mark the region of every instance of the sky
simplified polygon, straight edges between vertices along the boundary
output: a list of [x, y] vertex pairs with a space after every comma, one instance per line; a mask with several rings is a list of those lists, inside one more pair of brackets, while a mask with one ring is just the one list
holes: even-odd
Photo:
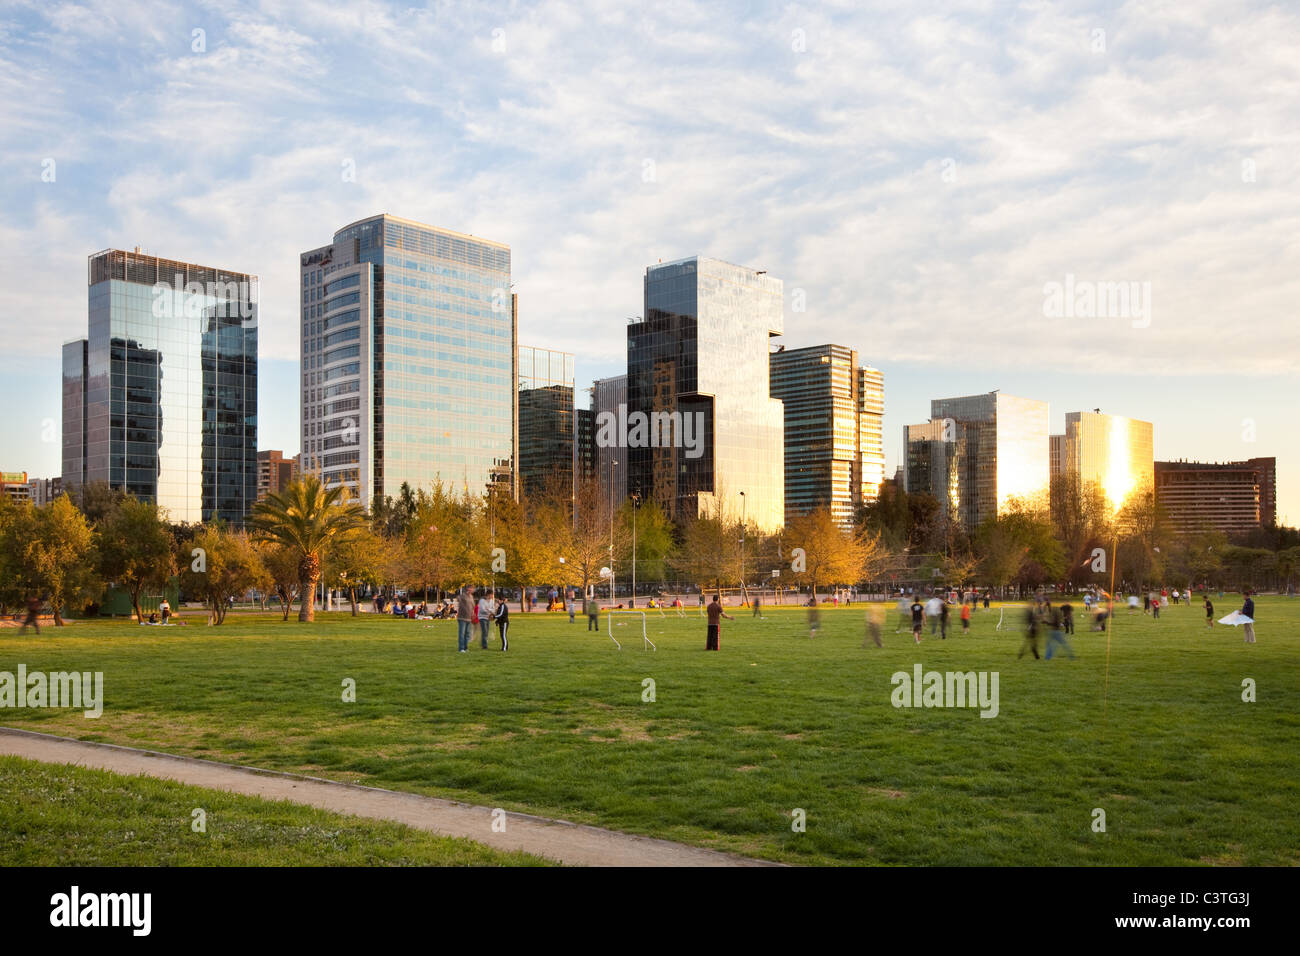
[[[600, 3], [437, 3], [424, 8], [377, 2], [0, 2], [0, 315], [5, 345], [0, 387], [0, 470], [59, 473], [59, 346], [86, 333], [86, 256], [112, 246], [254, 273], [260, 277], [260, 446], [297, 452], [297, 254], [329, 242], [336, 228], [381, 211], [510, 244], [522, 343], [575, 352], [580, 385], [624, 370], [626, 317], [640, 314], [645, 266], [700, 253], [766, 271], [785, 282], [787, 347], [839, 342], [885, 373], [887, 474], [897, 465], [903, 424], [926, 420], [931, 398], [997, 390], [1049, 401], [1054, 432], [1067, 412], [1095, 408], [1154, 422], [1156, 457], [1218, 461], [1277, 456], [1280, 517], [1300, 524], [1300, 459], [1293, 420], [1300, 405], [1300, 268], [1300, 6], [1226, 0], [1091, 2]], [[1053, 286], [1074, 290], [1069, 308], [1053, 308]]]

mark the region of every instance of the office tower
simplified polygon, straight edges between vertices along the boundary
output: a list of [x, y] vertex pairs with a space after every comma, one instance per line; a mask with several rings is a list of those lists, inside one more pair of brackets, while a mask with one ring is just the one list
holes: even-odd
[[589, 408], [585, 409], [577, 408], [575, 412], [574, 455], [573, 467], [574, 471], [575, 491], [585, 486], [596, 477], [595, 467], [596, 455], [594, 422], [596, 414]]
[[923, 426], [905, 426], [904, 434], [908, 492], [925, 491], [942, 501], [945, 513], [969, 533], [990, 518], [1005, 511], [1013, 498], [1035, 504], [1044, 503], [1049, 484], [1050, 452], [1047, 403], [993, 392], [987, 394], [932, 400], [930, 421]]
[[1276, 524], [1275, 487], [1275, 457], [1223, 463], [1205, 463], [1184, 461], [1158, 461], [1154, 463], [1156, 497], [1174, 531], [1181, 533], [1219, 531], [1228, 534], [1237, 534]]
[[518, 350], [518, 415], [517, 466], [522, 496], [536, 496], [551, 486], [563, 486], [569, 496], [573, 490], [575, 425], [574, 416], [574, 358], [573, 354], [522, 345]]
[[104, 482], [163, 508], [172, 522], [194, 522], [220, 519], [240, 524], [257, 498], [257, 277], [145, 254], [136, 251], [107, 250], [88, 257], [88, 337], [63, 346], [63, 487], [70, 491], [87, 482]]
[[876, 498], [884, 476], [883, 421], [883, 376], [880, 371], [859, 364], [856, 350], [831, 344], [773, 352], [770, 357], [771, 395], [784, 404], [784, 521], [826, 506], [842, 526], [851, 526], [858, 508]]
[[1150, 493], [1153, 487], [1153, 425], [1148, 422], [1094, 411], [1090, 412], [1075, 412], [1066, 414], [1064, 434], [1051, 437], [1054, 456], [1059, 446], [1060, 462], [1052, 474], [1073, 474], [1078, 476], [1082, 486], [1097, 485], [1106, 496], [1112, 514], [1116, 513], [1128, 503]]
[[648, 267], [644, 279], [644, 318], [628, 324], [628, 420], [618, 437], [629, 459], [628, 490], [654, 500], [677, 521], [718, 510], [768, 531], [781, 527], [784, 517], [784, 416], [780, 400], [770, 397], [769, 339], [783, 332], [782, 282], [762, 272], [704, 257], [694, 257]]
[[1053, 478], [1063, 473], [1065, 456], [1065, 442], [1066, 436], [1062, 434], [1054, 434], [1049, 436], [1049, 476]]
[[258, 471], [257, 500], [261, 501], [268, 495], [278, 493], [296, 478], [297, 458], [285, 458], [281, 450], [264, 450], [257, 453]]
[[396, 496], [404, 482], [419, 490], [440, 480], [458, 492], [484, 493], [491, 487], [508, 492], [512, 484], [515, 394], [516, 300], [510, 290], [510, 250], [506, 245], [383, 214], [360, 220], [335, 232], [332, 243], [300, 255], [302, 344], [302, 471], [320, 475], [327, 487], [342, 484], [368, 505], [375, 495]]
[[609, 441], [608, 428], [605, 442], [597, 441], [600, 423], [618, 422], [620, 415], [626, 416], [628, 393], [628, 377], [624, 374], [594, 381], [592, 388], [591, 409], [593, 420], [594, 471], [601, 502], [612, 502], [615, 508], [628, 496], [628, 456], [625, 448], [620, 447], [617, 441]]

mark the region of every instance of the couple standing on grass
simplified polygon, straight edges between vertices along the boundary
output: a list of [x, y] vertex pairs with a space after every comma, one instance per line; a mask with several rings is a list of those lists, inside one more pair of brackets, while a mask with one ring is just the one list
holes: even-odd
[[496, 621], [503, 651], [508, 650], [509, 610], [504, 596], [494, 598], [493, 592], [489, 590], [480, 591], [479, 600], [475, 602], [472, 589], [467, 585], [463, 585], [458, 595], [457, 606], [458, 649], [461, 654], [467, 652], [474, 624], [479, 623], [482, 649], [487, 649], [490, 624], [492, 620]]

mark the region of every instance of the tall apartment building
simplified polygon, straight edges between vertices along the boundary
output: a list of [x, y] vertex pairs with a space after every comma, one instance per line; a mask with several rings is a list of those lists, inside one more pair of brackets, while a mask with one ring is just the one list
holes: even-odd
[[629, 459], [627, 490], [654, 501], [677, 520], [721, 510], [767, 531], [780, 527], [784, 519], [784, 416], [781, 401], [770, 396], [769, 338], [783, 333], [783, 291], [781, 281], [763, 272], [700, 256], [647, 267], [644, 282], [644, 318], [628, 324], [628, 434], [619, 436]]
[[1156, 461], [1154, 467], [1156, 497], [1173, 529], [1181, 534], [1213, 530], [1233, 535], [1276, 524], [1276, 458], [1268, 457], [1235, 462], [1211, 463], [1181, 461]]
[[1077, 474], [1084, 485], [1098, 485], [1105, 494], [1112, 513], [1116, 513], [1129, 502], [1152, 490], [1154, 482], [1153, 425], [1149, 422], [1094, 411], [1090, 412], [1074, 412], [1066, 414], [1064, 434], [1051, 436], [1054, 459], [1059, 453], [1059, 463], [1054, 464], [1053, 474]]
[[883, 375], [879, 370], [859, 364], [857, 351], [844, 346], [829, 344], [771, 353], [770, 360], [771, 395], [784, 403], [784, 521], [827, 506], [836, 520], [845, 527], [851, 524], [858, 508], [876, 498], [884, 478], [883, 421]]
[[281, 450], [264, 450], [257, 453], [258, 472], [257, 493], [257, 500], [261, 501], [271, 494], [277, 493], [295, 480], [297, 469], [297, 458], [285, 458]]
[[526, 496], [541, 493], [551, 482], [559, 482], [571, 490], [574, 485], [575, 399], [574, 354], [522, 345], [518, 351], [518, 432], [516, 457], [520, 493]]
[[302, 472], [319, 474], [327, 487], [342, 484], [368, 505], [375, 495], [395, 496], [403, 483], [426, 488], [436, 481], [476, 494], [512, 488], [518, 306], [510, 286], [510, 249], [503, 244], [383, 214], [343, 226], [330, 244], [300, 255], [302, 346]]
[[252, 275], [143, 254], [108, 249], [88, 257], [88, 337], [63, 346], [62, 483], [68, 492], [87, 482], [103, 482], [162, 507], [175, 523], [221, 519], [240, 524], [257, 498], [257, 278]]
[[958, 521], [969, 534], [986, 520], [1004, 512], [1012, 498], [1032, 500], [1047, 493], [1050, 477], [1049, 404], [996, 392], [979, 395], [932, 400], [930, 422], [904, 427], [906, 482], [908, 493], [923, 492], [936, 496], [950, 520]]

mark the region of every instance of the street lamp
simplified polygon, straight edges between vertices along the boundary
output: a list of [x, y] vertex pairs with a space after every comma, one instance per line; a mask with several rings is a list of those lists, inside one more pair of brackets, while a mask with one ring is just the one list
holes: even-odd
[[609, 474], [610, 498], [610, 543], [609, 547], [610, 589], [610, 598], [611, 608], [615, 603], [615, 577], [614, 520], [614, 469], [618, 462], [611, 458]]
[[742, 500], [742, 533], [740, 555], [740, 563], [742, 599], [747, 597], [745, 586], [745, 573], [744, 569], [746, 526], [747, 521], [746, 514], [747, 499], [744, 491], [740, 491], [739, 494]]
[[630, 609], [635, 607], [636, 583], [636, 528], [637, 514], [641, 498], [640, 494], [633, 494], [631, 498], [633, 505], [632, 551], [632, 566], [631, 570], [632, 580], [632, 589], [629, 605]]

